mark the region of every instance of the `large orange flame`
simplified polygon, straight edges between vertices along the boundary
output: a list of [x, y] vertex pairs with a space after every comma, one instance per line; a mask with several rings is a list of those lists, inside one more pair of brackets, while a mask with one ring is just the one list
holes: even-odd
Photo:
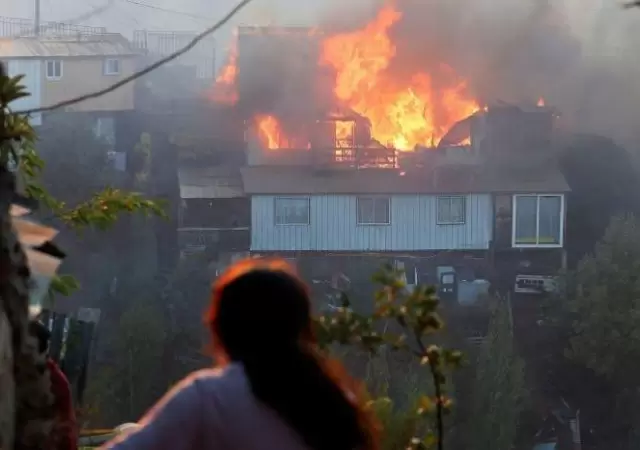
[[216, 102], [228, 104], [236, 104], [238, 97], [236, 86], [236, 80], [238, 72], [237, 63], [238, 52], [237, 45], [237, 39], [235, 34], [229, 49], [227, 60], [216, 79], [212, 89], [210, 97]]
[[[478, 103], [465, 93], [465, 81], [452, 81], [448, 88], [435, 90], [432, 79], [428, 73], [416, 73], [407, 81], [396, 79], [386, 71], [397, 51], [388, 34], [389, 29], [401, 18], [401, 13], [392, 6], [386, 6], [380, 10], [376, 18], [363, 29], [329, 37], [323, 43], [320, 63], [333, 68], [336, 73], [334, 92], [338, 99], [356, 112], [370, 120], [372, 136], [384, 145], [391, 145], [399, 149], [408, 150], [417, 145], [431, 145], [442, 137], [453, 124], [478, 110]], [[457, 78], [451, 70], [443, 66], [441, 70], [447, 72], [447, 78], [453, 80]]]
[[280, 124], [277, 119], [277, 118], [271, 115], [258, 115], [255, 119], [259, 140], [263, 146], [269, 149], [276, 149], [289, 147], [286, 137], [282, 132]]

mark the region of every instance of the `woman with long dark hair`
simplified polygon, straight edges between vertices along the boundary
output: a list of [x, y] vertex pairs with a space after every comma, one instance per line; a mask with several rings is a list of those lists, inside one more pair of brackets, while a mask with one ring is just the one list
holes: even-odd
[[281, 450], [377, 450], [376, 427], [357, 399], [357, 385], [336, 362], [330, 360], [318, 350], [312, 327], [309, 290], [287, 263], [277, 260], [252, 259], [237, 263], [227, 270], [215, 283], [206, 322], [212, 334], [214, 354], [219, 367], [193, 373], [181, 382], [142, 419], [140, 428], [105, 445], [107, 449], [240, 450], [274, 449]]

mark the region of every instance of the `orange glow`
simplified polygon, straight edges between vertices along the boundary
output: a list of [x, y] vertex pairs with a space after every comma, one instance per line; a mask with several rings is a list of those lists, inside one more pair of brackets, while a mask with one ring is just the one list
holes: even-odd
[[350, 121], [343, 121], [339, 120], [335, 122], [335, 128], [336, 148], [354, 148], [354, 122]]
[[238, 97], [236, 86], [236, 80], [238, 72], [237, 63], [238, 52], [237, 45], [237, 38], [234, 36], [229, 52], [227, 61], [217, 77], [213, 86], [211, 94], [211, 98], [216, 102], [228, 104], [236, 104]]
[[396, 48], [387, 34], [389, 30], [401, 17], [401, 13], [392, 6], [385, 6], [378, 14], [376, 19], [360, 30], [331, 36], [323, 41], [320, 64], [334, 68], [336, 75], [334, 91], [337, 98], [356, 112], [370, 120], [372, 137], [384, 145], [389, 145], [402, 150], [411, 150], [417, 145], [431, 145], [439, 140], [454, 123], [477, 111], [480, 106], [465, 92], [466, 84], [447, 68], [442, 67], [452, 81], [446, 88], [435, 90], [431, 75], [427, 73], [415, 73], [407, 80], [399, 80], [392, 77], [387, 70], [396, 53]]
[[537, 105], [539, 107], [543, 107], [545, 106], [545, 102], [544, 98], [540, 97], [538, 100]]
[[268, 149], [276, 149], [289, 147], [286, 137], [282, 134], [281, 126], [276, 117], [269, 115], [256, 116], [256, 126], [261, 144]]

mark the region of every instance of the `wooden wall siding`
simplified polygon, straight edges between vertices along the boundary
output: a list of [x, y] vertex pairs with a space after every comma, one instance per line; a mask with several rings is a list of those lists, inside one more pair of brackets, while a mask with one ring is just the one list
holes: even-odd
[[391, 225], [358, 225], [356, 218], [356, 196], [342, 195], [318, 195], [310, 197], [310, 225], [275, 225], [274, 209], [276, 196], [253, 196], [251, 202], [252, 217], [251, 228], [251, 251], [407, 251], [430, 250], [477, 250], [488, 249], [491, 238], [492, 216], [492, 203], [490, 194], [472, 194], [466, 196], [466, 223], [459, 225], [437, 225], [436, 220], [437, 196], [427, 195], [409, 195], [391, 196]]

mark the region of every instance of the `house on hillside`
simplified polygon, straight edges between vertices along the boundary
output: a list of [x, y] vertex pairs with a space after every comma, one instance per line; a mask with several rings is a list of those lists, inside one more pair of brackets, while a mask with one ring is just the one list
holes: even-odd
[[[522, 289], [534, 288], [563, 265], [563, 255], [567, 184], [559, 170], [549, 143], [539, 145], [535, 139], [550, 137], [551, 128], [539, 127], [533, 139], [520, 141], [519, 129], [544, 123], [550, 112], [535, 111], [532, 119], [525, 111], [506, 111], [496, 108], [478, 116], [469, 146], [416, 150], [416, 154], [391, 156], [396, 150], [375, 148], [334, 149], [320, 148], [267, 150], [250, 146], [249, 165], [242, 170], [244, 190], [251, 202], [251, 253], [259, 255], [278, 255], [294, 260], [314, 273], [325, 270], [330, 279], [335, 272], [349, 273], [365, 259], [398, 261], [406, 270], [408, 282], [448, 283], [460, 285], [455, 282], [488, 279], [505, 289], [514, 288], [517, 276]], [[504, 128], [504, 121], [514, 122]]]
[[[8, 68], [10, 75], [25, 74], [24, 82], [31, 96], [16, 102], [15, 110], [31, 109], [50, 106], [62, 101], [106, 88], [135, 72], [138, 53], [122, 35], [110, 33], [80, 34], [75, 35], [49, 35], [12, 38], [0, 38], [0, 58]], [[115, 141], [117, 122], [121, 114], [134, 109], [133, 84], [128, 84], [108, 94], [71, 105], [59, 110], [67, 114], [81, 114], [94, 118], [96, 134]], [[46, 121], [47, 113], [43, 115], [37, 113], [33, 118], [34, 125], [39, 125]]]
[[208, 168], [196, 167], [182, 167], [178, 169], [181, 203], [179, 211], [179, 224], [178, 233], [180, 249], [183, 254], [206, 252], [210, 260], [228, 262], [237, 254], [247, 255], [249, 247], [250, 208], [248, 199], [245, 195], [238, 167], [227, 164]]
[[185, 100], [181, 106], [177, 103], [171, 114], [153, 116], [155, 122], [164, 123], [164, 131], [168, 134], [172, 151], [177, 157], [177, 167], [173, 166], [173, 170], [177, 170], [180, 190], [178, 237], [181, 254], [205, 252], [212, 261], [229, 261], [232, 255], [246, 255], [249, 250], [249, 237], [250, 215], [249, 199], [245, 195], [240, 170], [246, 163], [246, 156], [244, 152], [244, 123], [225, 105], [217, 105], [205, 99]]
[[[203, 96], [206, 91], [211, 88], [215, 78], [216, 50], [214, 38], [210, 37], [202, 40], [192, 49], [187, 53], [165, 64], [156, 70], [142, 77], [136, 85], [136, 102], [138, 109], [152, 113], [159, 109], [173, 109], [176, 102], [182, 104], [188, 99], [195, 99]], [[146, 67], [179, 50], [188, 44], [196, 37], [197, 33], [169, 31], [158, 31], [136, 30], [134, 34], [133, 45], [141, 54], [139, 61], [139, 68]]]

